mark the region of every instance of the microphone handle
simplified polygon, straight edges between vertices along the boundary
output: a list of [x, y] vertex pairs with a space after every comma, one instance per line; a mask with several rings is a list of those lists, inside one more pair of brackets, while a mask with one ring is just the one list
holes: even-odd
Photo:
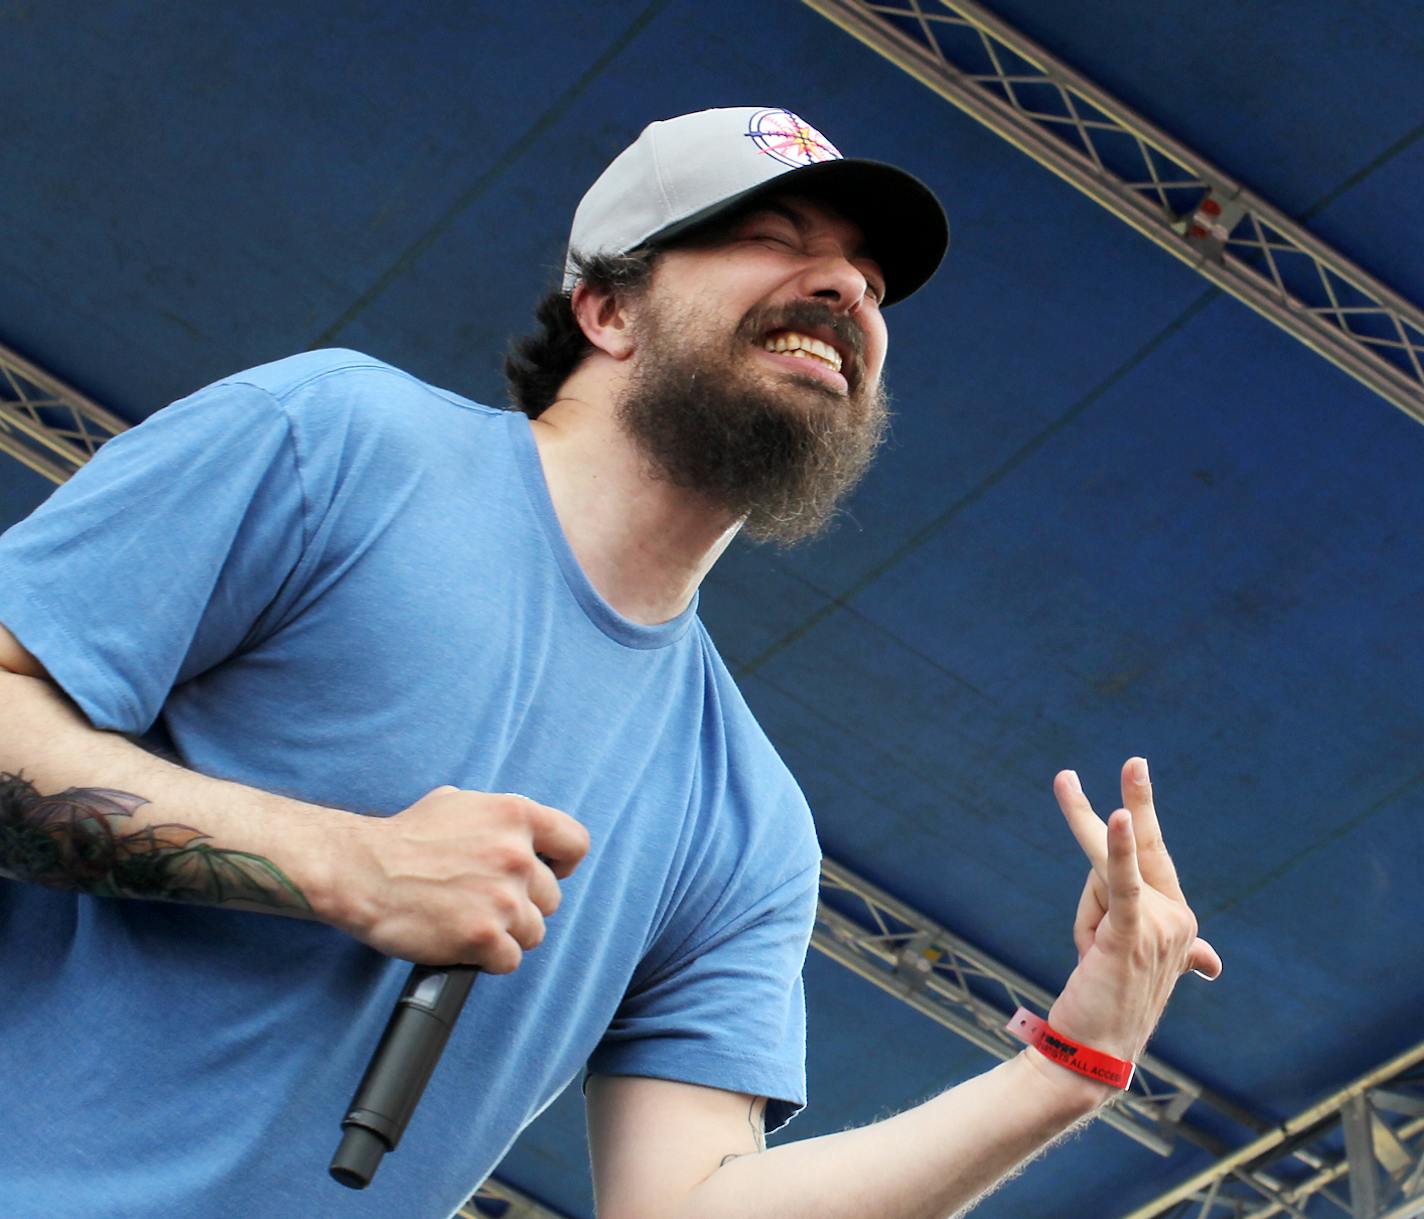
[[328, 1169], [337, 1182], [355, 1190], [367, 1187], [386, 1153], [395, 1149], [437, 1063], [478, 971], [474, 966], [415, 966], [412, 970], [342, 1123], [343, 1137]]

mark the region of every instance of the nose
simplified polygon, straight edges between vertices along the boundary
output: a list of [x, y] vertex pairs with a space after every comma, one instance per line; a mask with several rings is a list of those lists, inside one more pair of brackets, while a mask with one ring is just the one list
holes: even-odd
[[868, 285], [866, 276], [844, 256], [829, 254], [815, 260], [803, 273], [801, 287], [803, 296], [821, 301], [839, 312], [852, 313], [864, 300]]

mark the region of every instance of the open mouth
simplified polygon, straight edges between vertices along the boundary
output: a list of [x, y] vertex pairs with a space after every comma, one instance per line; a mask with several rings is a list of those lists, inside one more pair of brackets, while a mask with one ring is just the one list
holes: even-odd
[[767, 336], [763, 341], [764, 350], [777, 354], [782, 354], [813, 361], [838, 373], [842, 371], [843, 357], [836, 348], [824, 340], [795, 331], [783, 330]]

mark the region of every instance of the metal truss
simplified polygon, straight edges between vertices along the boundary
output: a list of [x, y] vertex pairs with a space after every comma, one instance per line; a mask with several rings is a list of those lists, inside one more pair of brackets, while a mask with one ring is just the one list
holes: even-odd
[[[1150, 1055], [1141, 1055], [1131, 1088], [1101, 1112], [1099, 1119], [1161, 1155], [1169, 1155], [1177, 1136], [1217, 1155], [1216, 1163], [1123, 1219], [1267, 1219], [1278, 1214], [1307, 1219], [1344, 1215], [1356, 1219], [1409, 1219], [1424, 1215], [1424, 1069], [1423, 1043], [1283, 1124], [1270, 1123]], [[821, 952], [996, 1057], [1007, 1060], [1022, 1048], [1003, 1028], [1019, 1005], [1047, 1014], [1051, 994], [839, 864], [826, 860], [822, 865], [821, 898], [812, 943]], [[1188, 1119], [1192, 1108], [1224, 1117], [1257, 1136], [1235, 1151]], [[1348, 1176], [1348, 1202], [1332, 1187]]]
[[[1413, 1219], [1424, 1214], [1424, 1074], [1411, 1074], [1424, 1060], [1424, 1043], [1282, 1125], [1274, 1126], [1150, 1055], [1142, 1056], [1131, 1088], [1102, 1112], [1099, 1119], [1161, 1155], [1169, 1155], [1178, 1136], [1219, 1156], [1215, 1164], [1124, 1219], [1264, 1219], [1283, 1214], [1299, 1219], [1346, 1215], [1354, 1219]], [[1053, 999], [1050, 993], [832, 860], [825, 860], [813, 947], [999, 1059], [1008, 1059], [1021, 1048], [1003, 1029], [1011, 1013], [1021, 1005], [1046, 1013]], [[47, 373], [0, 345], [0, 450], [59, 484], [105, 441], [129, 425]], [[559, 1213], [491, 1177], [458, 1213], [466, 1219], [565, 1219]], [[1234, 1151], [1187, 1119], [1194, 1106], [1228, 1119], [1259, 1137]], [[1348, 1201], [1334, 1187], [1348, 1178]]]
[[[1265, 1219], [1282, 1214], [1304, 1219], [1347, 1216], [1351, 1219], [1410, 1219], [1424, 1214], [1424, 1068], [1423, 1041], [1125, 1217], [1129, 1219]], [[1263, 1192], [1255, 1179], [1268, 1166], [1283, 1179], [1274, 1193]], [[1343, 1182], [1349, 1186], [1345, 1195], [1337, 1187]]]
[[1424, 423], [1424, 313], [1218, 168], [1142, 118], [979, 5], [968, 0], [802, 0], [817, 11], [1105, 207], [1147, 237], [1416, 419]]
[[56, 484], [63, 482], [88, 460], [105, 440], [128, 428], [128, 424], [61, 381], [27, 361], [8, 348], [0, 344], [0, 453], [5, 453]]
[[[822, 864], [821, 896], [812, 943], [818, 950], [994, 1056], [1008, 1060], [1023, 1049], [1003, 1028], [1019, 1005], [1047, 1014], [1052, 994], [834, 861], [826, 860]], [[1184, 1116], [1192, 1106], [1203, 1106], [1256, 1134], [1269, 1124], [1148, 1053], [1140, 1058], [1131, 1087], [1101, 1112], [1099, 1119], [1159, 1154], [1169, 1156], [1178, 1135], [1219, 1155], [1226, 1148], [1220, 1139], [1190, 1124]]]

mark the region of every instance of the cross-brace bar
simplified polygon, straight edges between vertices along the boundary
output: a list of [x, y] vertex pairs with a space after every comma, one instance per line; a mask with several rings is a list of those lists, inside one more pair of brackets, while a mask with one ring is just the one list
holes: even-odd
[[[1356, 1219], [1410, 1219], [1424, 1212], [1424, 1048], [1423, 1041], [1258, 1137], [1123, 1218], [1150, 1219], [1165, 1215], [1210, 1219], [1268, 1219], [1282, 1213], [1307, 1219], [1341, 1215]], [[1273, 1194], [1263, 1193], [1250, 1178], [1270, 1165], [1291, 1179]], [[1347, 1198], [1330, 1187], [1342, 1180], [1350, 1186]]]
[[[1316, 1194], [1358, 1219], [1329, 1189], [1331, 1184], [1351, 1172], [1351, 1156], [1313, 1149], [1299, 1132], [1301, 1118], [1278, 1129], [1151, 1055], [1143, 1055], [1131, 1089], [1104, 1112], [1101, 1120], [1161, 1154], [1169, 1154], [1178, 1135], [1221, 1156], [1217, 1165], [1127, 1219], [1150, 1219], [1190, 1199], [1200, 1219], [1216, 1219], [1222, 1208], [1235, 1219], [1265, 1219], [1281, 1213], [1308, 1219], [1299, 1202]], [[823, 866], [820, 904], [812, 942], [815, 948], [1001, 1060], [1020, 1049], [1002, 1030], [1011, 1012], [1021, 1005], [1046, 1013], [1053, 997], [1048, 992], [841, 865], [827, 859]], [[57, 482], [65, 481], [106, 439], [129, 426], [53, 376], [0, 345], [0, 449]], [[1424, 1214], [1424, 1095], [1405, 1081], [1367, 1095], [1369, 1128], [1358, 1118], [1351, 1144], [1356, 1168], [1375, 1158], [1386, 1176], [1360, 1191], [1370, 1219], [1409, 1219]], [[491, 1177], [461, 1213], [480, 1219], [480, 1199], [508, 1206], [507, 1219], [561, 1219], [556, 1213]], [[1192, 1125], [1185, 1116], [1192, 1105], [1204, 1105], [1252, 1132], [1267, 1131], [1245, 1149], [1226, 1155], [1220, 1140]], [[1272, 1152], [1313, 1174], [1302, 1182], [1285, 1182], [1264, 1170]], [[1403, 1074], [1404, 1067], [1369, 1079], [1378, 1084]], [[1245, 1187], [1253, 1209], [1227, 1186]], [[1403, 1124], [1388, 1126], [1382, 1114], [1405, 1116]], [[1407, 1065], [1424, 1060], [1424, 1044]], [[1386, 1215], [1378, 1215], [1378, 1206], [1396, 1204]]]
[[[1054, 998], [1048, 991], [837, 862], [822, 861], [821, 898], [811, 944], [815, 948], [999, 1059], [1011, 1058], [1023, 1048], [1003, 1028], [1019, 1005], [1046, 1014]], [[1131, 1088], [1102, 1112], [1100, 1119], [1159, 1154], [1168, 1155], [1178, 1134], [1214, 1151], [1224, 1150], [1219, 1139], [1183, 1121], [1192, 1105], [1202, 1105], [1253, 1133], [1268, 1127], [1267, 1122], [1149, 1053], [1140, 1057]]]
[[1424, 421], [1424, 312], [1207, 160], [1143, 118], [973, 0], [803, 0], [808, 5], [1115, 214], [1119, 218], [1419, 421]]
[[5, 453], [55, 483], [62, 483], [107, 440], [130, 425], [101, 407], [70, 386], [27, 361], [7, 347], [0, 345], [0, 453]]

